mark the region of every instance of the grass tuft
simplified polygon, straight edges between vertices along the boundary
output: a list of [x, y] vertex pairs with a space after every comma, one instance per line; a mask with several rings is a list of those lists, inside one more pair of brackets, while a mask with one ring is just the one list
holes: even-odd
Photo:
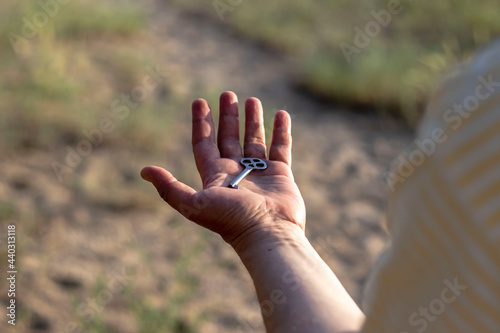
[[[221, 0], [216, 2], [175, 0], [176, 5], [219, 19], [219, 14], [223, 19], [220, 23], [230, 25], [244, 35], [261, 41], [301, 60], [298, 66], [298, 85], [317, 96], [353, 107], [368, 106], [384, 113], [390, 112], [402, 118], [412, 126], [416, 124], [434, 86], [444, 71], [448, 70], [461, 60], [466, 60], [477, 47], [500, 35], [500, 21], [494, 15], [500, 11], [500, 2], [493, 0], [482, 1], [480, 6], [468, 0], [447, 0], [430, 2], [373, 0], [348, 1], [344, 0], [306, 2], [299, 0], [279, 0], [270, 2], [263, 0], [234, 2]], [[355, 42], [357, 27], [363, 31], [368, 23], [377, 24], [373, 14], [388, 10], [391, 3], [400, 3], [398, 9], [365, 46]], [[345, 43], [357, 48], [359, 52], [345, 58], [341, 43]], [[225, 10], [216, 10], [214, 3], [225, 3]]]

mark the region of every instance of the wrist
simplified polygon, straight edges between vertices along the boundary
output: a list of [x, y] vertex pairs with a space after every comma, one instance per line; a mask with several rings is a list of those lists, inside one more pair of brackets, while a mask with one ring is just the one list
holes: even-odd
[[264, 254], [277, 248], [290, 246], [293, 247], [299, 247], [308, 243], [304, 230], [295, 223], [279, 221], [281, 222], [273, 222], [254, 226], [249, 229], [234, 239], [230, 244], [243, 261], [247, 259], [258, 257], [262, 254]]

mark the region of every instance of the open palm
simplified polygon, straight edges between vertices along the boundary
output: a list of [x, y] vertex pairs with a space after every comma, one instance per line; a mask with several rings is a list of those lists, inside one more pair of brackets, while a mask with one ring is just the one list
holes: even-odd
[[[218, 134], [216, 143], [214, 126], [209, 106], [205, 100], [199, 99], [192, 103], [192, 142], [195, 161], [203, 183], [203, 190], [198, 192], [174, 178], [170, 172], [161, 168], [150, 166], [143, 169], [140, 173], [145, 180], [152, 182], [164, 200], [188, 219], [219, 234], [230, 244], [256, 231], [291, 224], [305, 229], [305, 206], [291, 171], [291, 119], [286, 111], [278, 111], [275, 116], [271, 145], [269, 151], [269, 158], [266, 160], [266, 151], [262, 104], [257, 98], [249, 98], [245, 104], [245, 133], [243, 154], [239, 138], [238, 103], [236, 95], [232, 92], [224, 92], [220, 97], [220, 114]], [[254, 170], [242, 180], [239, 189], [228, 188], [228, 184], [244, 169], [240, 162], [242, 156], [264, 159], [268, 166], [266, 170]]]

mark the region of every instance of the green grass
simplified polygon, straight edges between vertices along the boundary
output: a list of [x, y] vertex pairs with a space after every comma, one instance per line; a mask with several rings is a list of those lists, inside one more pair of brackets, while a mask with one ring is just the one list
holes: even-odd
[[5, 201], [1, 200], [0, 203], [0, 221], [6, 220], [10, 218], [16, 214], [16, 209], [15, 205], [11, 202], [9, 201]]
[[[43, 9], [38, 1], [30, 0], [19, 2], [11, 0], [4, 0], [0, 6], [1, 12], [0, 34], [8, 38], [1, 38], [0, 45], [11, 47], [11, 41], [16, 40], [14, 35], [25, 38], [29, 44], [36, 44], [36, 40], [40, 33], [46, 33], [51, 30], [56, 38], [65, 37], [69, 39], [88, 37], [94, 35], [130, 35], [141, 29], [145, 25], [146, 17], [141, 7], [130, 3], [108, 4], [102, 4], [94, 0], [83, 3], [75, 1], [71, 1], [66, 4], [60, 4], [49, 9]], [[46, 0], [40, 3], [48, 3]], [[28, 28], [23, 30], [24, 26]]]
[[[108, 290], [107, 285], [107, 280], [104, 276], [100, 276], [95, 283], [93, 287], [93, 292], [91, 297], [72, 297], [72, 301], [73, 311], [76, 315], [76, 320], [78, 321], [78, 325], [86, 332], [91, 333], [109, 333], [110, 331], [108, 328], [102, 315], [103, 310], [105, 309], [106, 305], [99, 302], [99, 295], [104, 291]], [[88, 308], [89, 304], [87, 303], [90, 299], [98, 305], [93, 310]], [[113, 297], [117, 297], [117, 295], [113, 295]], [[98, 308], [98, 312], [94, 310]]]
[[68, 8], [64, 9], [68, 12], [60, 18], [56, 31], [59, 34], [71, 38], [93, 34], [130, 35], [143, 28], [146, 20], [146, 17], [140, 5], [120, 4], [101, 4], [97, 7], [86, 4], [75, 2], [70, 2]]
[[[354, 27], [364, 28], [367, 22], [373, 21], [370, 11], [379, 11], [387, 7], [387, 2], [362, 0], [355, 2], [345, 0], [306, 2], [296, 0], [267, 2], [256, 0], [242, 2], [223, 13], [223, 22], [249, 38], [257, 40], [290, 56], [296, 62], [296, 84], [313, 95], [353, 107], [357, 106], [375, 108], [381, 112], [399, 115], [411, 125], [416, 123], [433, 87], [443, 72], [462, 59], [466, 58], [479, 46], [500, 33], [500, 22], [495, 15], [500, 9], [500, 2], [487, 0], [478, 5], [469, 0], [430, 2], [403, 0], [401, 14], [391, 15], [391, 21], [360, 53], [353, 55], [349, 64], [339, 46], [341, 42], [354, 44]], [[73, 2], [60, 6], [56, 14], [15, 52], [7, 37], [9, 33], [22, 34], [23, 18], [33, 21], [33, 16], [41, 10], [36, 0], [23, 1], [5, 0], [0, 5], [0, 48], [0, 129], [3, 135], [0, 149], [44, 149], [58, 145], [73, 144], [82, 139], [81, 129], [93, 129], [100, 118], [109, 113], [110, 102], [142, 80], [146, 65], [155, 63], [155, 59], [135, 55], [134, 41], [146, 25], [146, 15], [139, 5], [124, 1], [113, 6], [93, 0], [87, 3]], [[158, 150], [160, 143], [153, 139], [168, 132], [165, 127], [185, 104], [181, 99], [169, 96], [168, 104], [155, 96], [144, 103], [119, 125], [123, 130], [106, 138], [106, 144], [120, 144], [128, 147], [140, 144], [150, 150]], [[176, 0], [178, 6], [203, 13], [218, 21], [219, 17], [212, 0], [197, 0], [189, 2]]]
[[[39, 149], [46, 149], [56, 145], [73, 144], [83, 138], [80, 132], [84, 129], [93, 129], [102, 117], [109, 114], [111, 101], [134, 87], [146, 75], [145, 66], [155, 60], [134, 55], [132, 43], [146, 23], [146, 16], [141, 6], [128, 2], [122, 2], [113, 6], [95, 1], [85, 2], [71, 2], [59, 6], [57, 13], [38, 28], [33, 36], [23, 35], [23, 27], [27, 21], [33, 23], [33, 18], [43, 11], [35, 0], [23, 1], [5, 0], [0, 5], [0, 52], [0, 117], [0, 128], [4, 139], [0, 144], [0, 150]], [[143, 126], [134, 127], [127, 124], [132, 136], [144, 130]], [[112, 136], [106, 142], [127, 140], [126, 136]], [[8, 37], [14, 36], [23, 42], [12, 45]]]
[[[198, 280], [191, 272], [194, 260], [207, 245], [204, 237], [197, 239], [194, 245], [186, 243], [180, 246], [179, 256], [175, 261], [173, 268], [173, 278], [168, 281], [164, 278], [156, 274], [153, 265], [148, 262], [147, 253], [142, 253], [144, 256], [144, 262], [149, 264], [147, 271], [155, 276], [154, 280], [167, 286], [165, 296], [165, 303], [161, 306], [154, 306], [143, 297], [136, 295], [133, 289], [127, 286], [124, 292], [128, 307], [135, 319], [137, 324], [137, 329], [139, 333], [160, 332], [185, 333], [194, 333], [199, 331], [199, 327], [206, 318], [206, 313], [187, 313], [185, 307], [197, 292]], [[181, 222], [175, 231], [185, 235], [186, 231]]]
[[[346, 0], [325, 0], [310, 2], [298, 0], [278, 0], [270, 2], [265, 0], [243, 1], [232, 7], [228, 1], [221, 0], [217, 3], [227, 4], [229, 9], [223, 13], [223, 22], [245, 35], [286, 53], [297, 59], [298, 75], [297, 84], [314, 95], [348, 105], [374, 107], [381, 112], [392, 113], [402, 117], [411, 125], [415, 125], [432, 89], [443, 73], [459, 61], [468, 57], [476, 48], [500, 34], [500, 22], [496, 15], [500, 10], [500, 2], [493, 0], [482, 1], [480, 6], [471, 0], [416, 1], [401, 1], [402, 12], [392, 15], [389, 23], [378, 35], [373, 37], [369, 45], [352, 56], [349, 64], [339, 44], [348, 43], [354, 46], [355, 26], [363, 30], [367, 23], [374, 20], [369, 12], [387, 9], [389, 1], [375, 0], [350, 1]], [[188, 2], [177, 0], [177, 5], [220, 20], [212, 1], [202, 0]]]

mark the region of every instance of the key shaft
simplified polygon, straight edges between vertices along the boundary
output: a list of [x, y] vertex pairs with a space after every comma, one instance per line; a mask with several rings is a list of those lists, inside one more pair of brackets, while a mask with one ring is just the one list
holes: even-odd
[[229, 183], [228, 187], [237, 189], [239, 188], [238, 185], [244, 177], [246, 177], [253, 169], [247, 167], [232, 181]]

